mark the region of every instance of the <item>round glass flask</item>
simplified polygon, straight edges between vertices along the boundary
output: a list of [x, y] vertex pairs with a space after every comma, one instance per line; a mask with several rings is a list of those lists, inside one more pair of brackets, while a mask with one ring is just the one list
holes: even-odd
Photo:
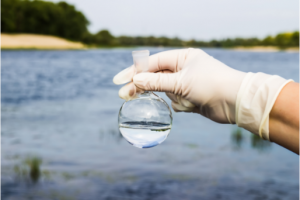
[[[136, 147], [141, 148], [150, 148], [162, 143], [167, 137], [170, 132], [172, 124], [172, 113], [167, 103], [161, 98], [155, 94], [151, 92], [145, 91], [144, 93], [138, 94], [136, 98], [132, 100], [124, 102], [119, 112], [118, 121], [120, 131], [124, 138], [131, 144]], [[137, 74], [148, 70], [148, 63], [149, 51], [133, 51], [133, 59]]]

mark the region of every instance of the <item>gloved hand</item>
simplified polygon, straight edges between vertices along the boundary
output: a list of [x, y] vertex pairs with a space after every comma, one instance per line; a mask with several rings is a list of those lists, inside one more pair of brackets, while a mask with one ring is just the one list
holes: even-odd
[[127, 68], [115, 76], [113, 80], [115, 84], [122, 84], [131, 82], [119, 90], [119, 96], [125, 100], [129, 100], [135, 97], [135, 95], [143, 90], [152, 91], [159, 91], [166, 92], [167, 96], [172, 100], [172, 106], [175, 112], [193, 112], [198, 113], [214, 121], [221, 123], [235, 123], [268, 140], [268, 116], [275, 101], [281, 89], [288, 81], [278, 76], [273, 76], [261, 73], [245, 73], [231, 68], [210, 56], [200, 49], [191, 49], [173, 50], [160, 53], [150, 56], [149, 61], [149, 68], [148, 72], [135, 75], [135, 71], [134, 66]]

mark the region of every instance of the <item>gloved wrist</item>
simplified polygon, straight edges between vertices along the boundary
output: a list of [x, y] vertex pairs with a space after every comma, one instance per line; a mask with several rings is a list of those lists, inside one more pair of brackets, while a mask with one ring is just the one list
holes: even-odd
[[274, 104], [280, 92], [284, 86], [293, 80], [287, 80], [283, 78], [276, 75], [270, 75], [262, 73], [248, 73], [243, 80], [238, 92], [236, 102], [236, 112], [235, 116], [236, 120], [236, 124], [240, 127], [244, 128], [266, 140], [269, 140], [269, 115]]

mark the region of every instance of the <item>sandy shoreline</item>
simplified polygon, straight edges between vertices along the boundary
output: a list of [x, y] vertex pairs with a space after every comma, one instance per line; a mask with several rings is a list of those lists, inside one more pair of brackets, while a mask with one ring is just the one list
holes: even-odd
[[277, 52], [281, 51], [288, 52], [299, 52], [299, 47], [293, 47], [285, 49], [281, 49], [277, 47], [269, 46], [259, 46], [247, 47], [243, 47], [239, 46], [241, 47], [236, 47], [232, 48], [233, 50], [238, 51], [243, 51], [260, 52]]
[[67, 49], [83, 49], [87, 47], [83, 44], [79, 42], [75, 42], [69, 41], [65, 39], [54, 36], [45, 35], [31, 34], [1, 34], [1, 49], [56, 49], [60, 50]]

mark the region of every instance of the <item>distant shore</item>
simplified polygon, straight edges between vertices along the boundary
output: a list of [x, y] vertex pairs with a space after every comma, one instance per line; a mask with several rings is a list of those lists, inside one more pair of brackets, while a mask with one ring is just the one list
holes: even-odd
[[284, 49], [281, 49], [277, 47], [271, 46], [260, 46], [244, 47], [239, 46], [237, 47], [232, 48], [233, 50], [238, 51], [243, 51], [260, 52], [276, 52], [280, 51], [291, 52], [299, 52], [299, 47], [292, 47]]
[[[51, 50], [56, 50], [79, 49], [88, 49], [92, 48], [95, 49], [95, 47], [90, 47], [80, 42], [75, 42], [67, 40], [63, 38], [48, 35], [30, 34], [6, 34], [2, 33], [1, 36], [1, 49], [17, 50], [18, 49], [28, 49]], [[240, 51], [263, 52], [276, 52], [280, 51], [291, 52], [299, 52], [299, 47], [295, 47], [283, 49], [273, 46], [255, 46], [249, 47], [237, 46], [239, 47], [228, 48], [235, 51]]]
[[59, 37], [46, 35], [32, 34], [1, 34], [1, 49], [47, 49], [51, 50], [78, 49], [84, 49], [87, 47], [82, 43], [69, 41], [65, 39]]

